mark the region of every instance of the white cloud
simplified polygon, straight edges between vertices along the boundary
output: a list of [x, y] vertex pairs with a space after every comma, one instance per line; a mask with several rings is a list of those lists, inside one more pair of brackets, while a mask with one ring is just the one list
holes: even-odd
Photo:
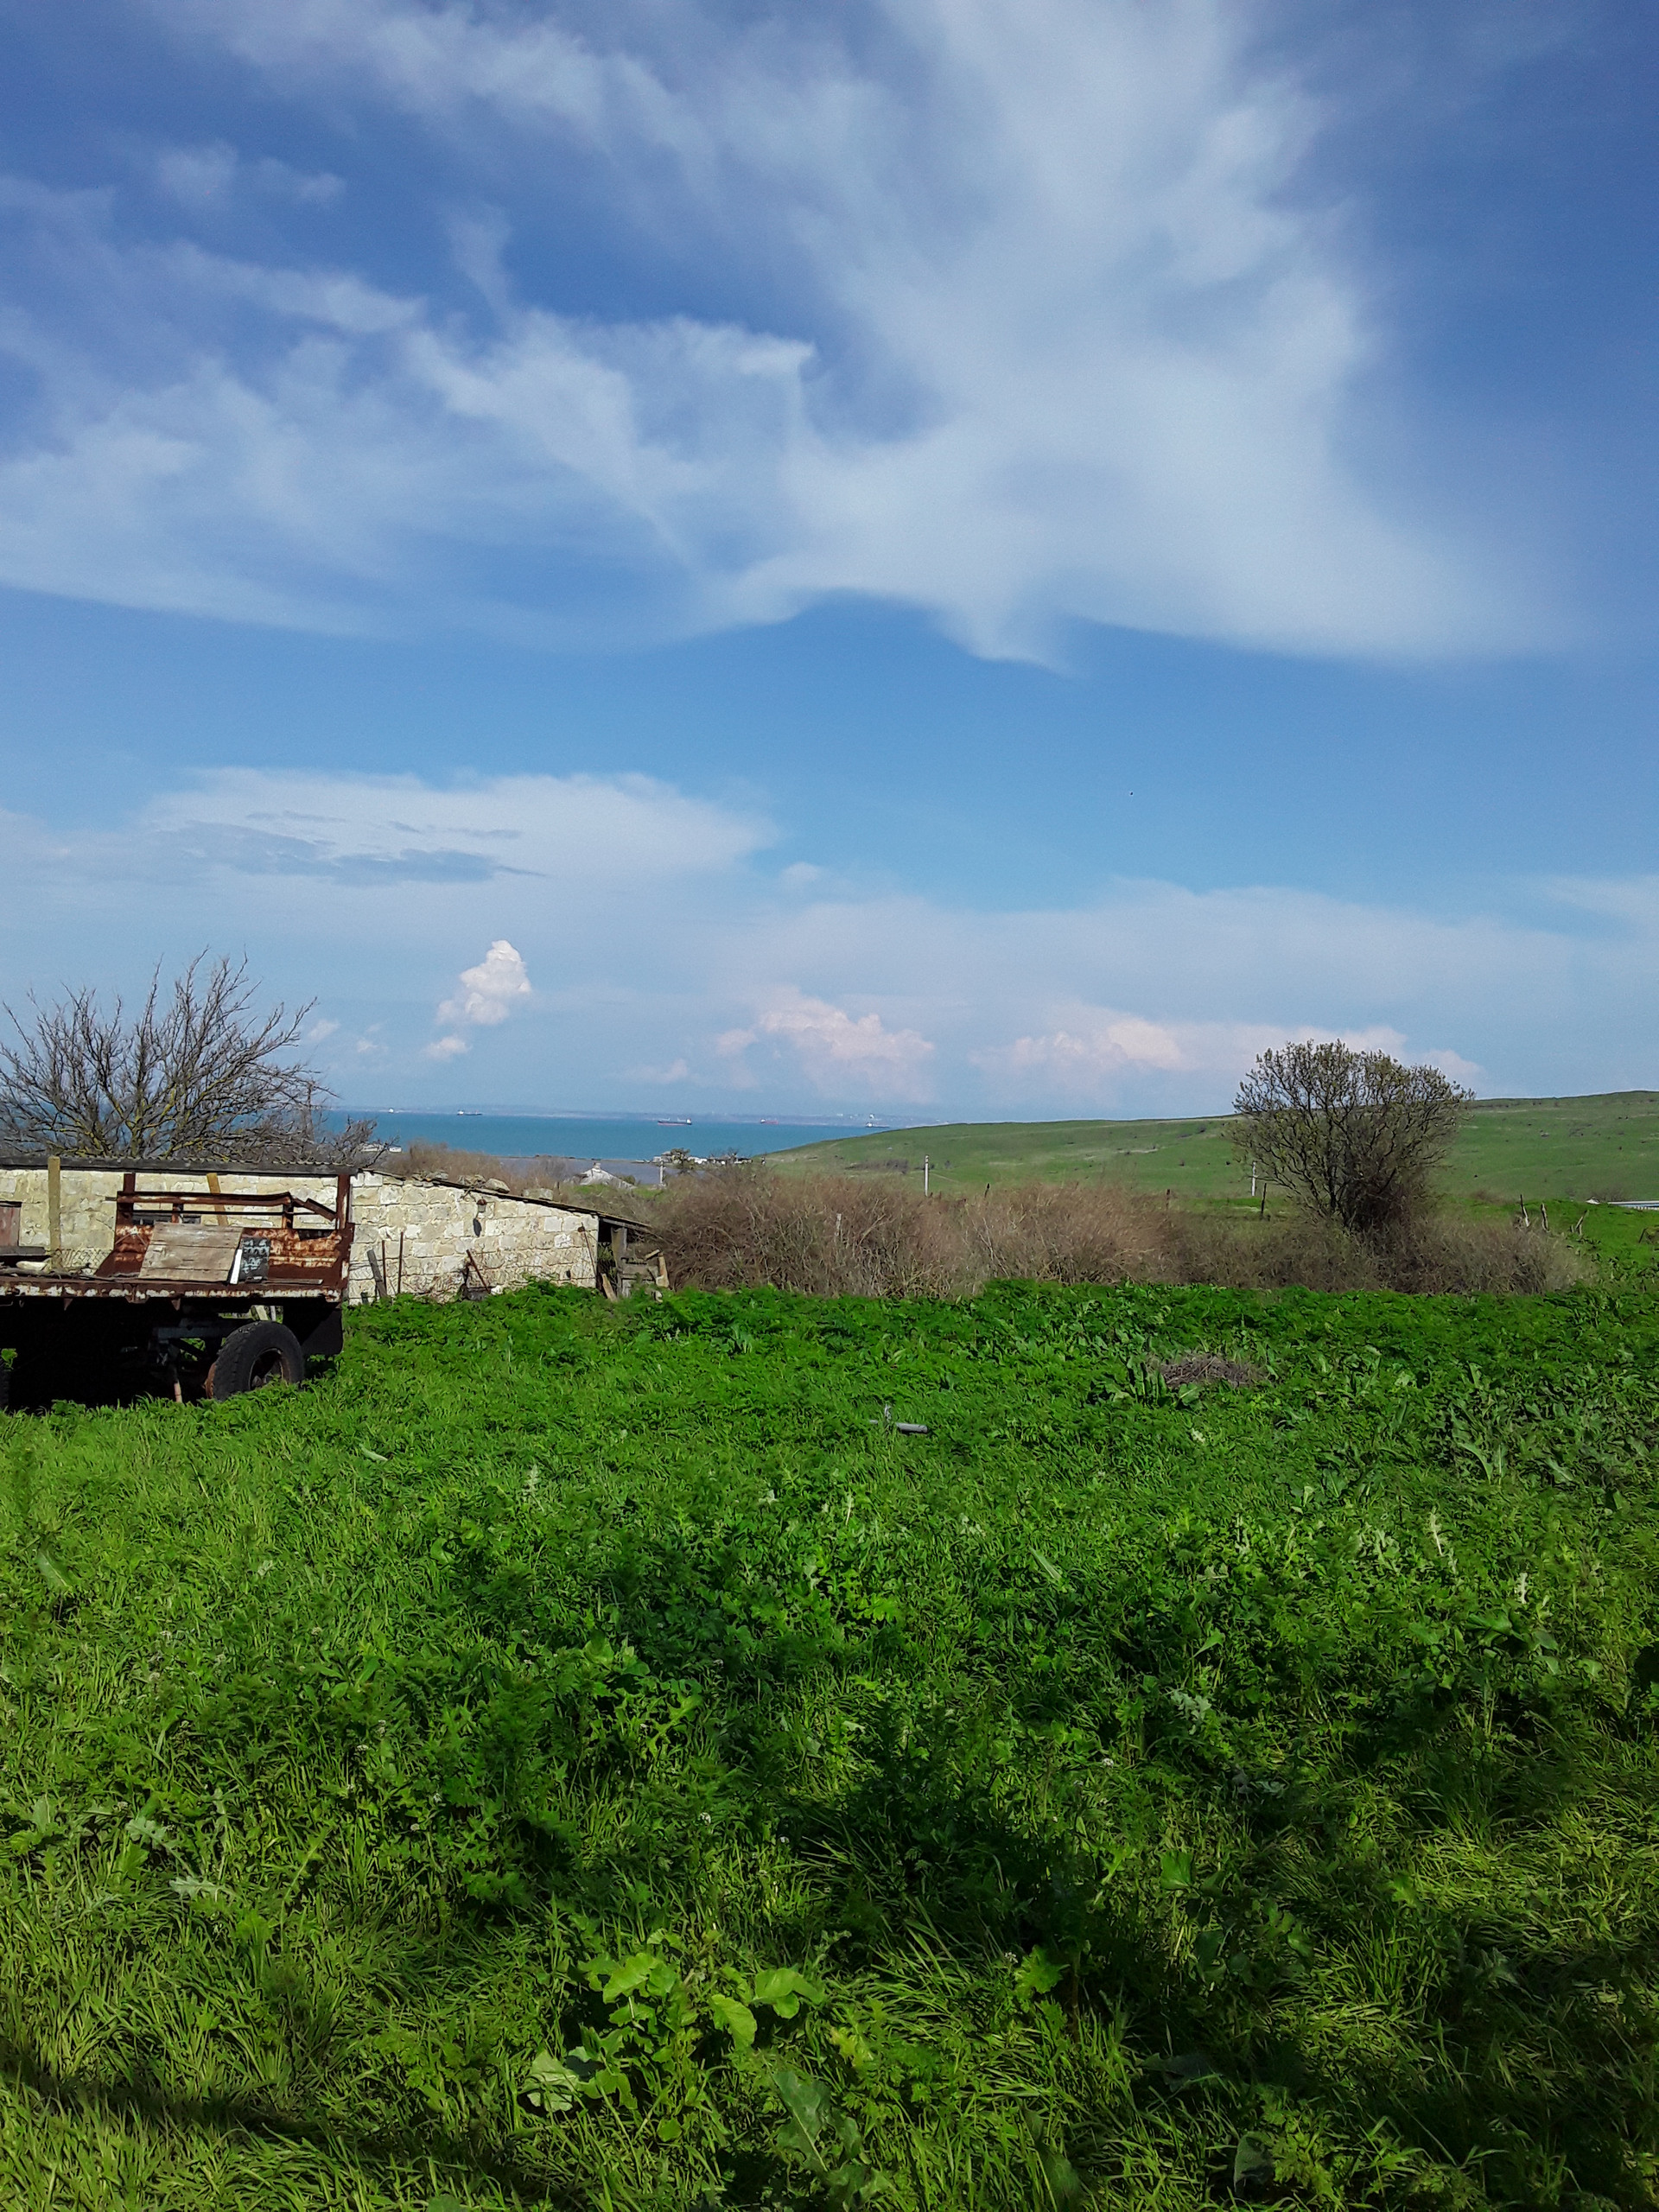
[[[553, 155], [601, 171], [613, 217], [658, 255], [666, 235], [683, 245], [683, 309], [644, 321], [574, 315], [506, 287], [496, 219], [450, 232], [493, 309], [487, 328], [359, 274], [118, 245], [104, 201], [34, 199], [67, 298], [120, 296], [120, 318], [61, 315], [60, 330], [118, 327], [119, 358], [54, 335], [50, 432], [0, 462], [0, 577], [37, 588], [326, 629], [385, 629], [423, 615], [541, 638], [641, 635], [779, 620], [826, 594], [868, 593], [924, 609], [978, 652], [1046, 656], [1073, 619], [1319, 652], [1431, 653], [1544, 637], [1553, 619], [1508, 558], [1467, 546], [1395, 462], [1377, 482], [1361, 466], [1389, 359], [1374, 303], [1387, 287], [1356, 264], [1332, 211], [1297, 202], [1298, 162], [1331, 117], [1253, 48], [1254, 10], [1209, 0], [871, 0], [842, 36], [822, 13], [741, 25], [713, 6], [624, 10], [585, 29], [572, 5], [539, 18], [419, 0], [156, 0], [162, 16], [304, 96], [333, 104], [346, 88], [395, 104], [528, 191]], [[178, 151], [175, 190], [219, 191], [226, 149]], [[40, 310], [14, 344], [38, 356]], [[751, 312], [698, 310], [754, 293]]]
[[206, 143], [163, 146], [154, 156], [153, 174], [159, 190], [194, 213], [226, 209], [240, 187], [302, 204], [326, 205], [343, 191], [343, 180], [329, 173], [305, 172], [270, 156], [249, 161], [223, 140]]
[[[928, 1071], [936, 1052], [932, 1043], [911, 1028], [889, 1029], [874, 1010], [855, 1018], [839, 1007], [789, 988], [747, 1028], [727, 1030], [715, 1041], [716, 1051], [728, 1060], [740, 1061], [760, 1039], [774, 1039], [791, 1051], [809, 1079], [822, 1094], [841, 1097], [916, 1101], [930, 1096]], [[757, 1079], [746, 1063], [738, 1078], [747, 1086]]]
[[[764, 846], [777, 833], [745, 814], [642, 779], [507, 778], [450, 789], [395, 779], [236, 771], [156, 795], [132, 819], [95, 832], [0, 815], [0, 843], [12, 857], [0, 1000], [86, 978], [111, 989], [141, 988], [152, 963], [232, 938], [276, 996], [300, 1001], [323, 987], [339, 1029], [318, 1050], [341, 1089], [367, 1064], [405, 1083], [411, 1101], [467, 1047], [470, 1089], [501, 1103], [585, 1107], [622, 1103], [642, 1083], [691, 1084], [710, 1102], [746, 1093], [784, 1111], [822, 1103], [913, 1104], [975, 1112], [1217, 1110], [1257, 1049], [1294, 1035], [1340, 1035], [1435, 1063], [1487, 1091], [1525, 1095], [1654, 1085], [1649, 1008], [1659, 982], [1659, 883], [1647, 879], [1515, 883], [1471, 914], [1344, 899], [1272, 885], [1208, 888], [1118, 880], [1067, 907], [976, 908], [894, 891], [871, 895], [829, 875], [804, 891], [780, 885]], [[537, 981], [533, 1023], [467, 1020], [464, 1008], [530, 1007], [511, 955]], [[494, 946], [450, 993], [434, 990], [462, 946]], [[622, 867], [626, 896], [594, 894]]]
[[[969, 1052], [969, 1060], [984, 1072], [995, 1094], [1005, 1099], [1067, 1097], [1079, 1103], [1110, 1103], [1127, 1079], [1148, 1071], [1204, 1078], [1211, 1090], [1216, 1078], [1230, 1087], [1262, 1050], [1294, 1038], [1314, 1040], [1336, 1035], [1335, 1031], [1295, 1023], [1160, 1021], [1103, 1008], [1077, 1008], [1071, 1018], [1076, 1026]], [[1355, 1049], [1400, 1054], [1408, 1042], [1401, 1031], [1386, 1026], [1354, 1026], [1341, 1033]], [[1470, 1062], [1457, 1062], [1471, 1077], [1480, 1072]], [[1456, 1054], [1418, 1056], [1456, 1062]]]
[[772, 841], [777, 833], [761, 816], [697, 799], [646, 776], [518, 775], [442, 786], [416, 778], [238, 768], [208, 772], [186, 789], [160, 794], [143, 808], [131, 832], [137, 854], [154, 853], [173, 876], [232, 870], [245, 875], [301, 875], [345, 885], [502, 881], [586, 872], [600, 852], [621, 852], [641, 874], [671, 878], [723, 870]]
[[155, 158], [155, 175], [158, 187], [168, 195], [192, 209], [222, 204], [229, 198], [238, 169], [238, 158], [234, 149], [221, 142], [205, 145], [166, 147]]
[[493, 941], [482, 962], [460, 974], [460, 995], [440, 1004], [438, 1020], [492, 1028], [505, 1022], [518, 1001], [531, 996], [531, 988], [524, 958], [510, 942], [504, 938]]

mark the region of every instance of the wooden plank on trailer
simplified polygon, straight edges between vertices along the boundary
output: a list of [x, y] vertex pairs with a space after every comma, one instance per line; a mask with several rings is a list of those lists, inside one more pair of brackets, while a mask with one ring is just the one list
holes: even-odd
[[204, 1224], [161, 1224], [153, 1228], [137, 1273], [147, 1281], [223, 1282], [228, 1280], [242, 1232], [239, 1227]]

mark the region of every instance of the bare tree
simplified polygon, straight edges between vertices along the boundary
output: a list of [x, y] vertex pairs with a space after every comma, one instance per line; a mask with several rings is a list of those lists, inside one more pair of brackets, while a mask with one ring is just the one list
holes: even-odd
[[1452, 1144], [1472, 1096], [1430, 1065], [1408, 1067], [1385, 1053], [1359, 1052], [1338, 1040], [1322, 1044], [1295, 1042], [1262, 1053], [1240, 1085], [1235, 1103], [1236, 1149], [1304, 1205], [1363, 1238], [1374, 1239], [1406, 1222], [1427, 1198], [1429, 1176]]
[[354, 1121], [337, 1131], [322, 1119], [331, 1098], [314, 1071], [291, 1057], [311, 1006], [257, 1012], [257, 983], [248, 977], [246, 963], [221, 958], [207, 968], [200, 954], [164, 990], [158, 964], [142, 1006], [129, 1018], [119, 997], [107, 1012], [89, 988], [43, 1008], [31, 993], [28, 1021], [4, 1007], [15, 1037], [0, 1040], [0, 1136], [12, 1143], [89, 1158], [232, 1158], [251, 1166], [341, 1168], [363, 1163], [378, 1154], [371, 1122]]

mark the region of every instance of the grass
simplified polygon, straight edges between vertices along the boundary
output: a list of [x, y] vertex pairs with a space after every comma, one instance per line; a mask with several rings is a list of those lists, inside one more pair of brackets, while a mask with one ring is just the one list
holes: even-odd
[[[931, 1186], [952, 1195], [1031, 1179], [1109, 1182], [1146, 1192], [1173, 1191], [1177, 1203], [1241, 1201], [1249, 1195], [1249, 1178], [1233, 1155], [1230, 1118], [1224, 1114], [1172, 1121], [969, 1123], [888, 1131], [823, 1143], [773, 1157], [779, 1166], [826, 1172], [896, 1160], [918, 1177], [925, 1154], [931, 1160]], [[1470, 1114], [1442, 1180], [1448, 1193], [1463, 1198], [1487, 1197], [1513, 1209], [1516, 1199], [1659, 1198], [1659, 1092], [1635, 1091], [1580, 1098], [1480, 1101]]]
[[[1351, 2206], [1647, 2206], [1659, 2196], [1654, 2069], [1659, 1921], [1655, 1306], [1635, 1290], [1497, 1300], [1001, 1287], [960, 1306], [696, 1294], [620, 1308], [554, 1290], [435, 1310], [402, 1300], [356, 1315], [341, 1361], [301, 1394], [0, 1418], [0, 2202], [22, 2208], [678, 2206], [1189, 2206], [1211, 2200]], [[1158, 1364], [1204, 1350], [1249, 1367], [1254, 1387], [1167, 1387]]]

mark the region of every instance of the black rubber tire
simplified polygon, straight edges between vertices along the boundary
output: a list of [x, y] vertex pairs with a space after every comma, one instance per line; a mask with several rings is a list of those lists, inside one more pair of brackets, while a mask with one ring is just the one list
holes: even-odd
[[286, 1326], [266, 1319], [247, 1323], [229, 1334], [222, 1342], [212, 1370], [212, 1395], [216, 1402], [279, 1382], [298, 1385], [305, 1379], [305, 1357], [297, 1338]]

